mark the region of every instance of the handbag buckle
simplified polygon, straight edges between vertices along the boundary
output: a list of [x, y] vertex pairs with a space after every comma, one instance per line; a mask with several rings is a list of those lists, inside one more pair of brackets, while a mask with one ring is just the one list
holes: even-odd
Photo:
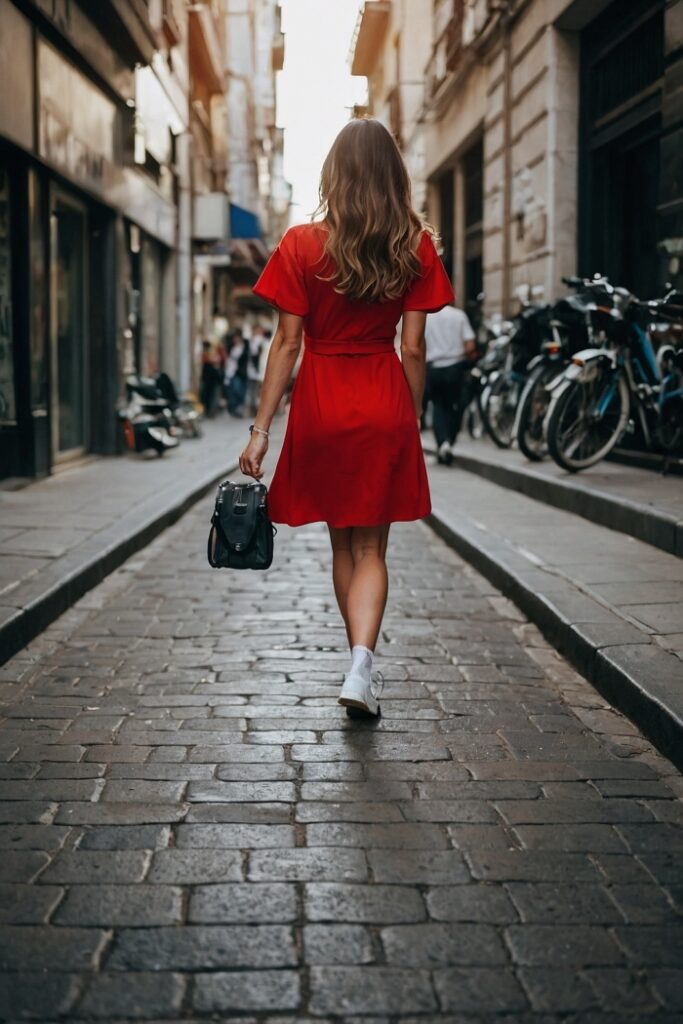
[[234, 514], [242, 515], [246, 514], [248, 507], [248, 503], [243, 501], [243, 488], [239, 487], [234, 491], [233, 510]]

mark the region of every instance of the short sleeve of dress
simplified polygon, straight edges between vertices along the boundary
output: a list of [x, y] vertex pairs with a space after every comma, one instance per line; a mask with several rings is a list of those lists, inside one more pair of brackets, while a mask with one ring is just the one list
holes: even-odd
[[304, 316], [309, 312], [308, 298], [301, 261], [297, 251], [297, 238], [293, 230], [289, 228], [271, 255], [252, 291], [280, 310], [300, 316]]
[[413, 282], [405, 294], [403, 300], [403, 311], [414, 310], [429, 312], [435, 312], [454, 300], [454, 291], [432, 240], [426, 232], [422, 237], [418, 250], [418, 255], [422, 264], [422, 272]]

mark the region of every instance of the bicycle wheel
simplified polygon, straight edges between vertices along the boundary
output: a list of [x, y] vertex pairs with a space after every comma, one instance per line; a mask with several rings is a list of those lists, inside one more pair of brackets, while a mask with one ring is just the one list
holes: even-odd
[[465, 420], [466, 428], [470, 437], [474, 440], [478, 440], [483, 436], [484, 430], [482, 419], [480, 406], [478, 401], [475, 397], [468, 405], [465, 414]]
[[548, 451], [544, 428], [545, 417], [550, 403], [550, 394], [545, 386], [558, 375], [559, 367], [557, 363], [539, 366], [526, 385], [521, 398], [517, 424], [517, 442], [520, 449], [527, 459], [534, 461], [540, 461], [546, 456]]
[[659, 407], [658, 436], [661, 446], [667, 454], [673, 454], [683, 448], [683, 372], [675, 370], [667, 374], [662, 383], [662, 390]]
[[573, 473], [594, 465], [603, 459], [616, 445], [628, 423], [630, 407], [630, 396], [627, 382], [622, 372], [607, 368], [600, 370], [593, 379], [585, 382], [576, 381], [560, 394], [551, 408], [548, 420], [547, 437], [549, 453], [559, 466]]
[[508, 376], [501, 374], [489, 388], [486, 402], [482, 404], [482, 415], [484, 426], [491, 438], [498, 447], [506, 449], [512, 444], [517, 403], [519, 399], [520, 389], [519, 383]]

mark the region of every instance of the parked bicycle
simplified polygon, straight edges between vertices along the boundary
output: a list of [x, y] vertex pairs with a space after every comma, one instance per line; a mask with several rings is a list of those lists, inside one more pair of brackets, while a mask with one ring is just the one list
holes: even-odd
[[[564, 469], [575, 472], [596, 464], [613, 450], [634, 419], [640, 429], [646, 448], [652, 450], [661, 447], [667, 459], [683, 445], [683, 349], [680, 336], [683, 313], [683, 293], [671, 292], [662, 299], [642, 302], [623, 288], [613, 288], [614, 301], [603, 347], [590, 347], [576, 353], [563, 373], [550, 384], [551, 400], [546, 423], [548, 445], [551, 456]], [[652, 338], [663, 334], [667, 339], [656, 354]], [[654, 318], [657, 327], [649, 326]]]
[[545, 432], [545, 423], [551, 396], [549, 385], [567, 366], [572, 355], [585, 347], [601, 344], [605, 337], [605, 325], [612, 312], [612, 288], [606, 278], [597, 275], [589, 280], [577, 277], [563, 278], [563, 283], [574, 290], [574, 294], [563, 297], [555, 303], [547, 322], [542, 324], [546, 334], [540, 342], [540, 351], [526, 367], [527, 378], [518, 405], [514, 432], [519, 448], [529, 460], [538, 461], [545, 457], [548, 450]]
[[500, 314], [495, 314], [482, 322], [478, 331], [478, 348], [481, 354], [476, 364], [470, 369], [466, 383], [466, 406], [463, 419], [463, 424], [473, 439], [480, 439], [485, 431], [483, 411], [483, 401], [488, 399], [490, 382], [503, 367], [509, 345], [510, 336], [514, 328], [511, 321], [504, 320]]
[[[483, 421], [487, 432], [498, 447], [509, 448], [514, 440], [517, 410], [528, 376], [530, 362], [540, 352], [544, 339], [548, 336], [551, 307], [538, 301], [532, 301], [528, 290], [518, 292], [523, 307], [512, 322], [512, 331], [508, 334], [502, 367], [490, 376], [487, 386], [482, 395], [481, 405]], [[538, 298], [538, 290], [533, 297]]]

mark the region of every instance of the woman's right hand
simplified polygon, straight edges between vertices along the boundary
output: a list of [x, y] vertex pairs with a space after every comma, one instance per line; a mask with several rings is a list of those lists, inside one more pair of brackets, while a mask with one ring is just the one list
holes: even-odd
[[263, 434], [253, 432], [248, 442], [239, 458], [239, 463], [240, 469], [245, 475], [250, 476], [258, 480], [262, 478], [264, 474], [262, 467], [262, 463], [268, 449], [268, 437]]

